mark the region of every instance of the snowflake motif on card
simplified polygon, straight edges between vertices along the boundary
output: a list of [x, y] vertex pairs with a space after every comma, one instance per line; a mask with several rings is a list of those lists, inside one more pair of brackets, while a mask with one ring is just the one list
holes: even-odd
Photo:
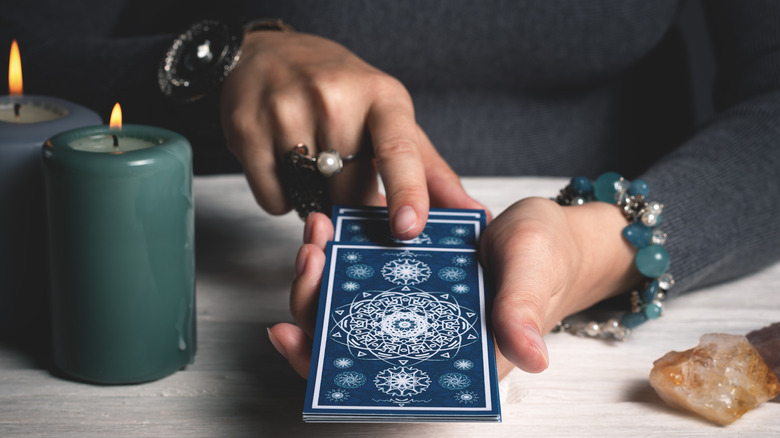
[[343, 389], [332, 389], [326, 392], [325, 397], [328, 401], [332, 402], [339, 403], [346, 401], [350, 396], [349, 392]]
[[354, 371], [346, 371], [336, 375], [333, 380], [336, 385], [342, 388], [353, 389], [363, 386], [367, 380], [364, 374]]
[[452, 285], [451, 290], [452, 292], [458, 294], [465, 294], [470, 292], [470, 286], [469, 286], [465, 284], [459, 284]]
[[461, 391], [457, 392], [454, 396], [455, 400], [462, 404], [473, 404], [479, 400], [479, 395], [474, 392], [465, 390], [467, 391]]
[[472, 258], [466, 255], [458, 254], [460, 255], [453, 256], [451, 260], [451, 264], [458, 266], [462, 266], [461, 267], [470, 265], [472, 262]]
[[344, 262], [351, 263], [356, 263], [361, 261], [363, 257], [360, 253], [356, 252], [347, 252], [341, 255], [341, 257]]
[[470, 230], [466, 227], [462, 226], [456, 226], [451, 229], [451, 234], [455, 236], [462, 237], [468, 236], [470, 234]]
[[463, 374], [457, 373], [447, 373], [439, 377], [438, 382], [441, 387], [450, 390], [458, 390], [463, 389], [467, 387], [472, 383], [469, 377]]
[[479, 335], [475, 327], [479, 317], [478, 313], [470, 309], [460, 306], [452, 294], [432, 294], [419, 290], [391, 290], [387, 291], [365, 291], [355, 296], [352, 302], [335, 309], [331, 315], [334, 321], [330, 334], [331, 339], [346, 346], [353, 356], [365, 360], [380, 360], [395, 365], [411, 365], [428, 360], [448, 360], [457, 355], [461, 347], [478, 341]]
[[427, 390], [430, 385], [430, 379], [426, 372], [412, 367], [393, 367], [379, 372], [374, 379], [374, 383], [378, 390], [386, 394], [397, 397], [408, 397], [417, 395]]
[[371, 278], [374, 274], [374, 270], [371, 266], [364, 264], [356, 264], [349, 266], [346, 270], [346, 275], [350, 278], [358, 280], [365, 280]]
[[426, 244], [430, 245], [434, 243], [431, 238], [428, 234], [423, 232], [418, 236], [412, 239], [403, 240], [395, 238], [394, 236], [390, 236], [390, 240], [396, 243], [403, 244]]
[[350, 241], [355, 242], [362, 243], [369, 242], [370, 240], [367, 235], [357, 234], [359, 235], [355, 235], [350, 238]]
[[390, 261], [384, 265], [381, 272], [384, 279], [394, 284], [407, 286], [421, 283], [427, 280], [431, 276], [431, 271], [428, 265], [418, 260], [404, 258]]
[[446, 236], [440, 239], [439, 238], [438, 244], [444, 246], [461, 246], [465, 245], [465, 244], [464, 240], [458, 237], [452, 236]]
[[474, 367], [474, 363], [470, 360], [466, 359], [457, 359], [453, 364], [454, 368], [464, 371], [472, 369]]
[[348, 281], [343, 283], [341, 287], [343, 291], [350, 292], [354, 292], [360, 289], [360, 284], [354, 281]]
[[349, 226], [348, 224], [347, 230], [352, 233], [359, 233], [363, 231], [363, 229], [362, 225], [358, 224], [350, 224]]
[[354, 363], [352, 359], [345, 357], [341, 357], [336, 359], [333, 361], [333, 366], [337, 368], [342, 369], [350, 368]]
[[467, 275], [466, 271], [460, 268], [452, 266], [448, 266], [440, 269], [437, 274], [439, 278], [445, 281], [452, 282], [457, 282], [461, 281], [465, 279]]

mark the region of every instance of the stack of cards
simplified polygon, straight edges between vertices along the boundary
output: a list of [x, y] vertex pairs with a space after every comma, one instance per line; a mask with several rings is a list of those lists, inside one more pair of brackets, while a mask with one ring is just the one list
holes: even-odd
[[500, 409], [492, 334], [486, 316], [486, 285], [476, 253], [476, 246], [486, 223], [484, 212], [476, 210], [431, 210], [424, 232], [414, 240], [398, 241], [391, 235], [386, 208], [351, 208], [336, 206], [333, 210], [334, 239], [327, 247], [312, 358], [303, 417], [306, 422], [500, 421]]

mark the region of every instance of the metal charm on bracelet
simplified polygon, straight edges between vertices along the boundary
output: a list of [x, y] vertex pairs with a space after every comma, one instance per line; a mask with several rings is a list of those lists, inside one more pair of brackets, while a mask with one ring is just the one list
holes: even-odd
[[301, 219], [305, 220], [308, 215], [314, 212], [321, 212], [329, 215], [332, 205], [328, 190], [328, 184], [327, 179], [342, 172], [344, 161], [349, 161], [356, 158], [356, 155], [350, 155], [342, 158], [339, 152], [334, 150], [320, 152], [316, 155], [310, 155], [307, 146], [301, 143], [295, 146], [283, 156], [280, 165], [280, 176], [285, 194], [295, 209]]
[[660, 318], [663, 308], [663, 301], [668, 291], [674, 284], [674, 277], [668, 272], [670, 257], [664, 246], [668, 235], [657, 227], [662, 221], [663, 203], [646, 201], [650, 190], [647, 183], [639, 178], [630, 182], [615, 172], [607, 172], [594, 181], [581, 177], [572, 178], [568, 186], [561, 190], [556, 199], [558, 204], [568, 206], [582, 205], [592, 201], [600, 201], [618, 206], [629, 224], [622, 231], [623, 238], [637, 249], [634, 263], [637, 269], [647, 279], [642, 286], [630, 292], [630, 309], [619, 318], [613, 318], [603, 322], [592, 321], [584, 322], [559, 322], [555, 331], [565, 331], [576, 335], [625, 341], [633, 329], [647, 321]]

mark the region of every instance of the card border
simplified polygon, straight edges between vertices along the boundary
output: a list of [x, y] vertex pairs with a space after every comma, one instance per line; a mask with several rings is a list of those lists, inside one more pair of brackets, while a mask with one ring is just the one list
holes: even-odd
[[[338, 250], [358, 249], [399, 250], [398, 247], [337, 242], [329, 242], [325, 252], [328, 256], [328, 267], [326, 265], [327, 279], [323, 277], [318, 314], [324, 316], [324, 321], [318, 322], [314, 339], [319, 341], [314, 344], [305, 404], [304, 415], [309, 418], [327, 413], [360, 413], [368, 410], [418, 414], [440, 412], [452, 412], [456, 415], [477, 416], [493, 413], [500, 419], [500, 401], [498, 397], [497, 376], [495, 364], [495, 354], [491, 327], [488, 323], [487, 312], [487, 293], [482, 266], [477, 263], [479, 291], [481, 343], [483, 362], [485, 407], [416, 407], [319, 405], [317, 396], [321, 390], [321, 373], [324, 365], [325, 347], [327, 340], [322, 334], [328, 332], [331, 323], [329, 318], [332, 302], [333, 282]], [[403, 247], [407, 251], [446, 252], [455, 252], [476, 253], [476, 248], [448, 247]]]

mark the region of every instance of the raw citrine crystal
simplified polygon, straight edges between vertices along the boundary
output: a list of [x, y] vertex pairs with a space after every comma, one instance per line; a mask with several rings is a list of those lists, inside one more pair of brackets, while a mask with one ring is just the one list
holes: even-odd
[[701, 338], [698, 346], [683, 352], [670, 352], [654, 362], [654, 366], [650, 374], [650, 384], [664, 401], [670, 405], [692, 411], [718, 424], [727, 425], [739, 418], [746, 412], [771, 399], [780, 394], [780, 380], [745, 336], [721, 334], [706, 334]]

